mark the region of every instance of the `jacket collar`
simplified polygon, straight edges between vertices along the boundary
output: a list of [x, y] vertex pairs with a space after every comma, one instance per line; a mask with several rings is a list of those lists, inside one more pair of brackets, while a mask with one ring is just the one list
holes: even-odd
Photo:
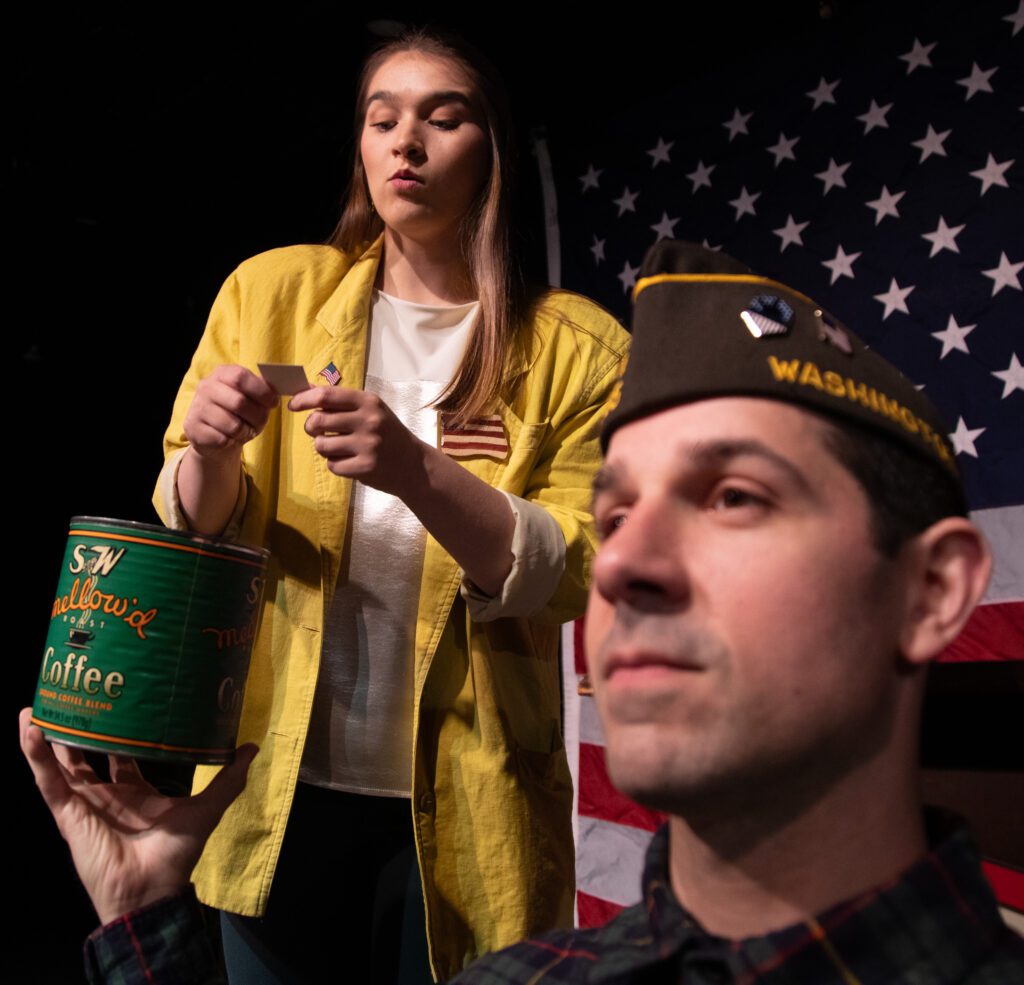
[[[361, 333], [369, 322], [369, 313], [373, 287], [376, 280], [383, 253], [383, 233], [358, 258], [345, 274], [341, 282], [316, 315], [317, 320], [334, 339], [347, 339], [356, 332]], [[527, 372], [537, 357], [537, 340], [530, 336], [525, 341], [526, 351], [508, 357], [504, 373], [504, 380], [511, 380]]]
[[380, 235], [355, 261], [345, 274], [338, 286], [318, 312], [316, 319], [333, 338], [342, 338], [356, 331], [363, 332], [368, 322], [372, 292], [383, 250], [383, 235]]

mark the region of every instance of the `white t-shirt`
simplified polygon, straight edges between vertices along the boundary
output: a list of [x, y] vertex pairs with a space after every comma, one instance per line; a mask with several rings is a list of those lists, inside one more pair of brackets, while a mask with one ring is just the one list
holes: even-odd
[[[349, 538], [326, 621], [319, 677], [299, 779], [321, 786], [379, 796], [410, 796], [412, 781], [413, 668], [416, 623], [426, 530], [400, 499], [356, 481], [352, 490]], [[479, 305], [437, 306], [412, 303], [377, 291], [373, 292], [365, 390], [377, 393], [410, 431], [435, 448], [439, 443], [438, 412], [431, 406], [458, 370]], [[491, 598], [464, 579], [462, 593], [475, 620], [536, 611], [550, 598], [564, 569], [565, 542], [557, 523], [544, 509], [507, 493], [516, 524], [512, 547], [514, 565], [499, 595]]]

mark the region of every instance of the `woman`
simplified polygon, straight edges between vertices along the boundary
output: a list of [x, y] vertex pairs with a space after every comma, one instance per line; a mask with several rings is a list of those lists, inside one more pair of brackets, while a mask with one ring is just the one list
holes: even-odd
[[[590, 481], [598, 461], [597, 432], [625, 354], [626, 334], [601, 308], [563, 291], [528, 299], [518, 285], [509, 251], [507, 116], [500, 87], [479, 55], [432, 35], [417, 34], [386, 45], [364, 67], [356, 109], [357, 155], [345, 212], [329, 246], [275, 250], [242, 264], [223, 287], [174, 407], [155, 503], [166, 523], [267, 545], [274, 554], [238, 739], [261, 745], [244, 794], [223, 820], [194, 875], [202, 899], [231, 913], [265, 920], [226, 919], [225, 950], [287, 970], [318, 954], [336, 968], [373, 943], [378, 979], [403, 975], [425, 925], [433, 976], [446, 979], [479, 954], [572, 918], [571, 785], [560, 734], [559, 625], [582, 612], [593, 536], [589, 511]], [[278, 395], [254, 368], [274, 363], [300, 363], [316, 384], [278, 409]], [[409, 918], [410, 905], [423, 898], [426, 920]], [[307, 966], [299, 972], [323, 981], [323, 967]]]

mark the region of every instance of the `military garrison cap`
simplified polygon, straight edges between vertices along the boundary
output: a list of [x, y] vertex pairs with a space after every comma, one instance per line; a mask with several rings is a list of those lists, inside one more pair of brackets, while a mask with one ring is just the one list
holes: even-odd
[[633, 342], [618, 404], [605, 419], [602, 435], [603, 449], [619, 426], [675, 405], [721, 396], [755, 396], [799, 404], [829, 416], [847, 420], [887, 434], [905, 446], [945, 467], [960, 482], [945, 426], [936, 408], [895, 368], [809, 298], [787, 285], [756, 275], [734, 258], [690, 243], [662, 240], [648, 252], [634, 290]]

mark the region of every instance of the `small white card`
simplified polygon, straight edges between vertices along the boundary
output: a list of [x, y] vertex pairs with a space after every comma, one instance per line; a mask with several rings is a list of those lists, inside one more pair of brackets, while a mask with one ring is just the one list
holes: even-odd
[[294, 395], [311, 387], [307, 379], [303, 367], [296, 364], [282, 364], [258, 363], [258, 368], [263, 378], [281, 395]]

